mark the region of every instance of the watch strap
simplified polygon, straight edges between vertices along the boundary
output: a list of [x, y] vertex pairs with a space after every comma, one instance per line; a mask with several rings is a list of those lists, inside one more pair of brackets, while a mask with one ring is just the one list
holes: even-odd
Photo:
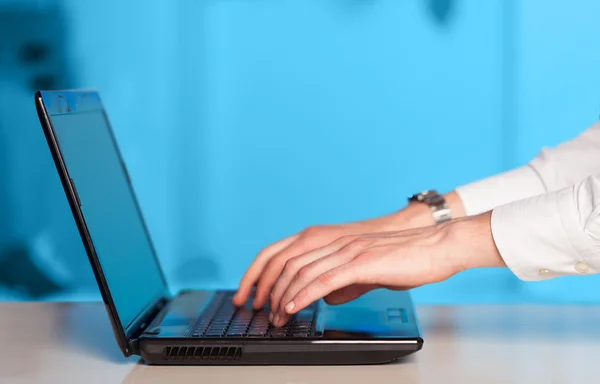
[[416, 194], [409, 198], [409, 201], [413, 201], [421, 203], [428, 205], [432, 213], [432, 215], [436, 224], [440, 224], [452, 220], [452, 216], [451, 211], [443, 196], [434, 190], [428, 190]]

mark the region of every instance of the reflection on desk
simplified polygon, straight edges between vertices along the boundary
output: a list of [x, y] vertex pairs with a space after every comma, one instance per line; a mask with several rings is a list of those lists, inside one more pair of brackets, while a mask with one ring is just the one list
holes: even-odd
[[306, 384], [310, 383], [321, 384], [346, 383], [350, 384], [359, 383], [420, 383], [417, 367], [414, 363], [405, 362], [382, 365], [358, 366], [339, 366], [335, 367], [327, 366], [303, 367], [283, 366], [261, 367], [214, 367], [158, 367], [137, 365], [125, 379], [122, 384], [155, 384], [168, 382], [176, 378], [177, 383], [214, 383], [283, 384]]
[[291, 366], [258, 367], [228, 366], [169, 367], [147, 366], [139, 363], [137, 358], [125, 359], [117, 348], [103, 305], [98, 303], [0, 303], [0, 383], [104, 383], [172, 383], [316, 383], [441, 383], [576, 383], [597, 382], [590, 374], [600, 355], [600, 306], [511, 306], [419, 307], [418, 312], [425, 340], [424, 349], [415, 355], [393, 364], [369, 366], [323, 366], [313, 367]]

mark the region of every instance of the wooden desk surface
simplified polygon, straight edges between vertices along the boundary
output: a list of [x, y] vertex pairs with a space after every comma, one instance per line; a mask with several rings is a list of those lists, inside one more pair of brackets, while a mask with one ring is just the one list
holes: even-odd
[[462, 383], [597, 383], [600, 379], [594, 377], [596, 364], [600, 364], [600, 306], [497, 306], [419, 307], [418, 311], [425, 341], [424, 348], [411, 358], [394, 364], [373, 366], [269, 367], [157, 367], [140, 365], [137, 358], [125, 359], [118, 350], [103, 306], [98, 303], [0, 303], [0, 383], [82, 383], [86, 384], [99, 383], [151, 384], [156, 383], [261, 383], [311, 384], [316, 383]]

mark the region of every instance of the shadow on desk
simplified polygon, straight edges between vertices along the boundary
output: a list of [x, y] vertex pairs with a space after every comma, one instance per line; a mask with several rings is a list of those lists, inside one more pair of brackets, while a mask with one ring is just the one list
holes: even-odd
[[414, 357], [410, 356], [397, 362], [383, 365], [353, 366], [215, 366], [147, 366], [138, 364], [128, 375], [121, 384], [156, 384], [169, 382], [176, 379], [177, 384], [218, 383], [224, 384], [228, 383], [293, 384], [309, 383], [314, 384], [329, 384], [341, 382], [345, 384], [363, 383], [381, 383], [396, 382], [398, 377], [402, 377], [402, 383], [414, 383], [419, 382], [417, 366], [414, 362]]

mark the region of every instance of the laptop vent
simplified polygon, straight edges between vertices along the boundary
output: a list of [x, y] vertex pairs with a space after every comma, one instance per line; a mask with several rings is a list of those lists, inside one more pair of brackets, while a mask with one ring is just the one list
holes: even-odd
[[176, 361], [190, 361], [194, 360], [199, 361], [229, 361], [240, 360], [242, 356], [242, 347], [237, 347], [204, 346], [202, 347], [164, 347], [163, 356], [165, 360]]

